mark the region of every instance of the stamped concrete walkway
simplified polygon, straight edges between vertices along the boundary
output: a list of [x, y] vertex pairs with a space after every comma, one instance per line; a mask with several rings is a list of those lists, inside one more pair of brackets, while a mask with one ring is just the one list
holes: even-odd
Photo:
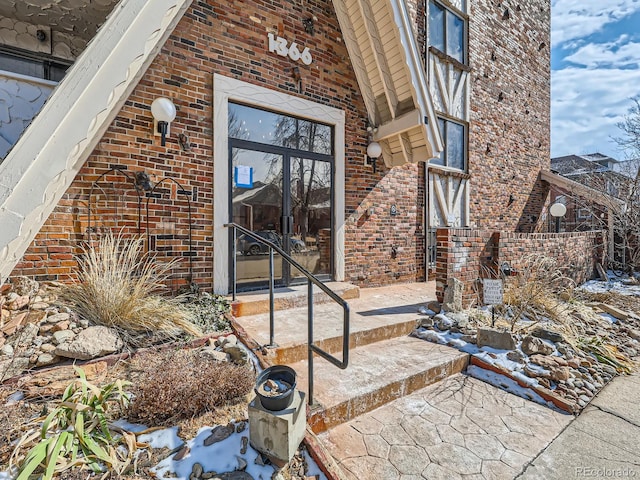
[[636, 374], [632, 376], [617, 377], [601, 391], [574, 421], [530, 464], [518, 479], [527, 480], [560, 480], [586, 478], [640, 478], [640, 408], [637, 403], [640, 398], [640, 375]]
[[[505, 392], [461, 373], [412, 394], [330, 430], [319, 437], [343, 470], [348, 480], [479, 479], [513, 479], [568, 425], [572, 417]], [[547, 478], [535, 475], [527, 478]]]

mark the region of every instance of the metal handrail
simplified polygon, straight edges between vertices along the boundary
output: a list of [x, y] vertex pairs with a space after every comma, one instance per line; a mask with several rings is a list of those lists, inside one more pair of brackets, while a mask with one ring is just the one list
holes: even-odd
[[[257, 235], [253, 232], [235, 223], [226, 223], [224, 227], [233, 229], [233, 278], [232, 297], [235, 302], [237, 292], [236, 283], [236, 243], [238, 231], [269, 247], [269, 257], [270, 270], [269, 274], [270, 308], [270, 344], [274, 347], [274, 291], [273, 252], [280, 254], [284, 260], [297, 269], [307, 278], [308, 322], [308, 403], [313, 406], [313, 353], [317, 354], [340, 369], [347, 369], [349, 357], [349, 339], [350, 325], [349, 315], [350, 311], [348, 303], [298, 263], [279, 246]], [[342, 361], [314, 344], [313, 335], [313, 322], [314, 318], [313, 301], [313, 288], [314, 284], [343, 308], [343, 332]]]

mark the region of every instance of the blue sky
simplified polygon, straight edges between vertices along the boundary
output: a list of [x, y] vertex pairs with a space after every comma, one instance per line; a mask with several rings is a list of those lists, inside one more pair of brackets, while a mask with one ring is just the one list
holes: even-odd
[[640, 0], [552, 0], [552, 56], [551, 156], [555, 157], [570, 154], [581, 154], [599, 152], [621, 159], [627, 158], [610, 137], [621, 137], [621, 131], [616, 127], [633, 104], [631, 98], [640, 95]]

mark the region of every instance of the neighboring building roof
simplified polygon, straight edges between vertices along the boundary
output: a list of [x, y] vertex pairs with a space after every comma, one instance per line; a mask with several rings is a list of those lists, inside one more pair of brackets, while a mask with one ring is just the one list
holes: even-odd
[[584, 157], [586, 156], [573, 155], [551, 158], [551, 171], [559, 174], [563, 176], [569, 176], [600, 172], [608, 170], [608, 167], [599, 164]]

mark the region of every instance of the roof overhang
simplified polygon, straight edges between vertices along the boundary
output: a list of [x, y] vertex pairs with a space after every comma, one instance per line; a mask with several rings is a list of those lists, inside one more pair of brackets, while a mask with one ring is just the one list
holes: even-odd
[[560, 175], [547, 171], [541, 171], [541, 179], [552, 185], [556, 186], [573, 194], [584, 198], [595, 203], [612, 209], [617, 210], [623, 206], [624, 202], [616, 198], [572, 180]]
[[404, 0], [333, 0], [337, 16], [369, 117], [369, 122], [376, 128], [372, 138], [382, 144], [384, 162], [388, 167], [421, 161], [426, 161], [439, 155], [443, 148], [433, 103], [428, 90], [426, 74], [419, 53], [412, 22]]

